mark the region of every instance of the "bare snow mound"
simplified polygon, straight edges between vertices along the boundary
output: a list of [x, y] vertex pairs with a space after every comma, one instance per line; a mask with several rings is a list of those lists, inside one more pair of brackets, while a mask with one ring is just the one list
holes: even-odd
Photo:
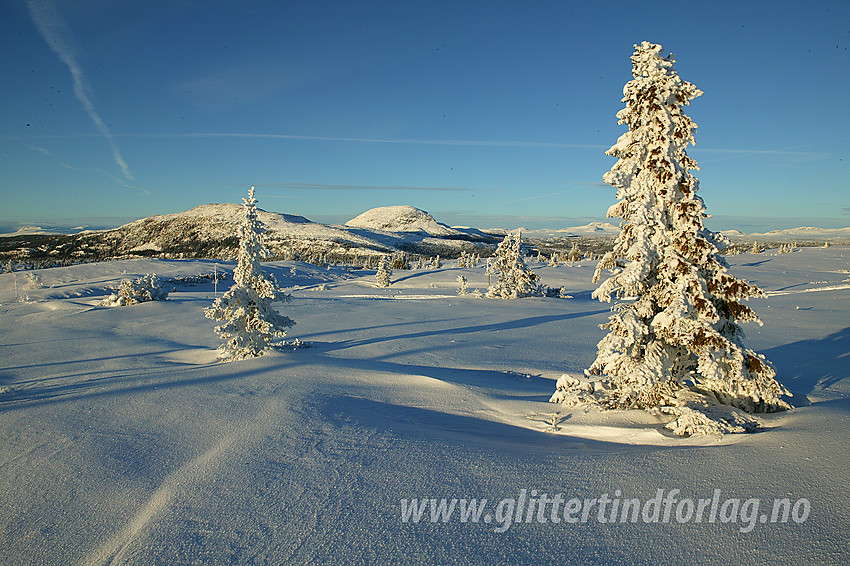
[[347, 227], [363, 228], [393, 232], [425, 232], [433, 236], [447, 236], [459, 234], [458, 232], [444, 224], [437, 222], [429, 213], [409, 205], [375, 207], [346, 222]]

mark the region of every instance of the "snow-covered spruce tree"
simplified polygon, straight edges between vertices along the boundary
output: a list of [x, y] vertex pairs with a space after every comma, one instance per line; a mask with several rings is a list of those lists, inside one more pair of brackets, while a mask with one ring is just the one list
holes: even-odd
[[[608, 217], [620, 217], [622, 230], [611, 252], [606, 253], [598, 264], [594, 278], [597, 282], [602, 269], [613, 272], [592, 294], [601, 301], [617, 300], [608, 323], [602, 326], [610, 332], [599, 342], [597, 358], [586, 373], [589, 378], [598, 377], [605, 390], [603, 402], [613, 408], [664, 408], [675, 416], [683, 413], [668, 410], [684, 403], [676, 398], [697, 395], [710, 404], [715, 400], [750, 412], [767, 412], [790, 407], [780, 397], [788, 392], [776, 380], [774, 371], [765, 358], [742, 345], [743, 333], [738, 323], [760, 321], [754, 312], [741, 301], [764, 295], [761, 289], [728, 273], [728, 265], [719, 253], [723, 245], [721, 239], [704, 227], [705, 207], [697, 193], [698, 181], [689, 171], [698, 169], [696, 162], [685, 154], [687, 145], [694, 142], [695, 123], [681, 110], [703, 92], [677, 76], [672, 56], [664, 56], [660, 45], [643, 42], [632, 55], [634, 79], [625, 85], [623, 101], [627, 106], [616, 114], [620, 122], [629, 128], [606, 153], [619, 159], [603, 179], [617, 189], [617, 202], [608, 211]], [[563, 400], [569, 396], [569, 383], [560, 384], [552, 400]]]
[[392, 267], [388, 256], [382, 256], [379, 261], [376, 274], [376, 284], [380, 287], [389, 287], [391, 284], [390, 278], [392, 273]]
[[575, 263], [581, 260], [582, 256], [577, 243], [574, 242], [568, 256], [568, 262]]
[[272, 276], [264, 274], [260, 262], [268, 255], [263, 240], [264, 229], [257, 217], [256, 200], [254, 196], [254, 187], [250, 188], [247, 198], [243, 198], [244, 219], [238, 230], [239, 244], [237, 255], [237, 266], [234, 272], [234, 285], [210, 307], [205, 310], [206, 318], [224, 322], [215, 329], [219, 336], [226, 341], [218, 348], [220, 358], [225, 361], [239, 360], [260, 355], [278, 338], [284, 338], [287, 329], [295, 324], [293, 320], [280, 314], [271, 306], [274, 301], [289, 301], [291, 296], [280, 291], [276, 282]]
[[459, 285], [457, 292], [458, 295], [464, 295], [468, 294], [468, 279], [462, 275], [458, 275], [456, 280]]
[[496, 281], [490, 285], [486, 297], [509, 299], [533, 296], [541, 296], [545, 293], [543, 287], [539, 282], [539, 277], [525, 264], [521, 251], [521, 235], [519, 231], [515, 234], [509, 232], [498, 246], [494, 257], [488, 266], [491, 272], [497, 275]]

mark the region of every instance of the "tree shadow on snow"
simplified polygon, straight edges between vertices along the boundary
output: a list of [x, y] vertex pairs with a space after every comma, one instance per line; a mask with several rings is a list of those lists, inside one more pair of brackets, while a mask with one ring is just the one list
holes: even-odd
[[[318, 336], [327, 336], [335, 334], [353, 333], [357, 333], [366, 331], [413, 325], [422, 324], [423, 320], [408, 321], [358, 327], [359, 328], [343, 328], [332, 330], [317, 331], [302, 335], [299, 338], [303, 340], [312, 340]], [[448, 323], [453, 322], [457, 319], [431, 319], [425, 322], [432, 323]]]
[[774, 364], [777, 372], [777, 378], [793, 395], [791, 401], [794, 406], [807, 406], [811, 404], [807, 396], [816, 388], [825, 388], [836, 384], [845, 379], [850, 378], [850, 326], [840, 331], [817, 340], [803, 340], [764, 351], [764, 355]]
[[413, 333], [382, 336], [357, 340], [342, 341], [327, 345], [324, 349], [328, 351], [338, 350], [390, 341], [410, 339], [418, 339], [437, 336], [448, 336], [466, 334], [471, 334], [479, 332], [492, 332], [525, 328], [561, 321], [607, 313], [608, 309], [581, 312], [536, 316], [493, 323], [421, 331]]
[[[270, 371], [267, 359], [259, 358], [259, 365], [248, 362], [230, 365], [212, 361], [205, 363], [186, 363], [173, 355], [194, 351], [213, 352], [206, 347], [182, 345], [168, 341], [162, 341], [175, 347], [135, 354], [119, 355], [40, 364], [32, 367], [83, 364], [84, 370], [13, 382], [6, 381], [10, 390], [0, 396], [0, 413], [24, 409], [35, 406], [50, 405], [79, 400], [113, 397], [239, 380]], [[142, 365], [112, 365], [115, 361], [139, 358], [150, 360]], [[294, 359], [292, 365], [300, 365]]]

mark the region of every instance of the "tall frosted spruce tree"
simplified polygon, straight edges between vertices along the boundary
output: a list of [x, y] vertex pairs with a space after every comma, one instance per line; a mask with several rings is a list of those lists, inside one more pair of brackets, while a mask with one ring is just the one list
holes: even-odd
[[205, 310], [205, 317], [223, 322], [214, 329], [225, 341], [218, 349], [220, 358], [226, 362], [259, 356], [278, 338], [284, 338], [287, 329], [296, 323], [278, 312], [270, 305], [275, 301], [289, 302], [291, 296], [280, 291], [274, 278], [264, 274], [260, 263], [268, 254], [263, 241], [264, 228], [258, 218], [253, 186], [243, 199], [244, 219], [238, 230], [239, 246], [233, 286], [222, 296], [216, 299], [212, 306]]
[[[624, 107], [616, 116], [629, 130], [605, 153], [619, 159], [602, 180], [616, 188], [618, 201], [608, 209], [607, 217], [620, 217], [622, 230], [611, 252], [606, 253], [597, 266], [594, 283], [604, 269], [612, 272], [592, 294], [600, 301], [617, 300], [605, 329], [609, 332], [598, 344], [598, 355], [586, 374], [605, 384], [604, 402], [611, 408], [655, 408], [677, 405], [676, 395], [688, 390], [749, 412], [768, 412], [790, 407], [780, 397], [788, 392], [776, 381], [774, 370], [765, 358], [744, 346], [740, 322], [762, 322], [742, 300], [765, 296], [761, 289], [729, 274], [727, 262], [719, 255], [724, 243], [702, 223], [707, 216], [703, 200], [697, 195], [698, 181], [689, 171], [698, 170], [697, 163], [686, 154], [686, 147], [694, 142], [695, 124], [682, 109], [703, 92], [677, 76], [672, 55], [663, 55], [662, 46], [643, 41], [631, 57], [634, 78], [624, 86]], [[562, 384], [552, 399], [557, 402]]]

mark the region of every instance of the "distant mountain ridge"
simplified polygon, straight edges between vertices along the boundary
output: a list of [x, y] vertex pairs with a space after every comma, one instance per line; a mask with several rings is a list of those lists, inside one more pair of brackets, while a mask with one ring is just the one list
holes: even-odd
[[[149, 216], [109, 230], [88, 230], [73, 235], [53, 233], [34, 227], [0, 237], [0, 260], [30, 261], [34, 262], [93, 261], [136, 256], [175, 258], [232, 257], [237, 247], [237, 229], [243, 218], [242, 204], [205, 204], [180, 213]], [[372, 255], [405, 252], [431, 256], [456, 257], [462, 249], [487, 255], [504, 236], [505, 229], [481, 230], [465, 227], [448, 227], [425, 211], [409, 205], [373, 208], [341, 225], [328, 225], [314, 222], [302, 216], [258, 210], [258, 217], [265, 226], [267, 246], [275, 259], [312, 259], [345, 255]], [[609, 222], [592, 222], [586, 225], [552, 230], [521, 230], [529, 248], [553, 248], [549, 242], [560, 242], [554, 246], [571, 246], [573, 238], [595, 240], [598, 246], [610, 245], [621, 229]], [[850, 237], [850, 228], [824, 229], [803, 227], [750, 235], [730, 230], [722, 233], [735, 240], [785, 241], [829, 239], [842, 240]]]
[[802, 227], [770, 231], [763, 233], [754, 233], [749, 235], [752, 237], [767, 237], [771, 238], [782, 237], [815, 238], [850, 238], [850, 227], [842, 228], [826, 228], [808, 227], [804, 226]]
[[[75, 235], [35, 234], [10, 236], [0, 241], [0, 259], [65, 259], [87, 261], [133, 256], [184, 258], [197, 257], [231, 257], [237, 249], [237, 229], [243, 219], [242, 204], [205, 204], [180, 213], [149, 216], [109, 230], [85, 231]], [[375, 255], [402, 251], [427, 255], [456, 255], [461, 250], [492, 246], [502, 238], [473, 229], [452, 229], [438, 222], [428, 213], [410, 206], [373, 208], [344, 226], [319, 224], [301, 216], [258, 210], [258, 217], [265, 227], [267, 246], [273, 257], [309, 259], [331, 254]]]
[[[353, 249], [376, 253], [389, 253], [401, 250], [412, 251], [437, 246], [442, 238], [449, 237], [462, 241], [481, 240], [477, 235], [456, 231], [436, 222], [428, 213], [412, 207], [383, 207], [368, 211], [342, 226], [317, 223], [300, 216], [258, 210], [258, 217], [266, 229], [265, 237], [270, 251], [276, 255], [316, 253], [344, 253]], [[138, 251], [140, 246], [155, 246], [160, 251], [173, 253], [188, 241], [196, 244], [218, 243], [224, 247], [234, 247], [237, 230], [243, 219], [243, 206], [235, 204], [210, 204], [198, 206], [186, 212], [145, 218], [106, 232], [120, 238], [120, 250], [128, 252]]]

